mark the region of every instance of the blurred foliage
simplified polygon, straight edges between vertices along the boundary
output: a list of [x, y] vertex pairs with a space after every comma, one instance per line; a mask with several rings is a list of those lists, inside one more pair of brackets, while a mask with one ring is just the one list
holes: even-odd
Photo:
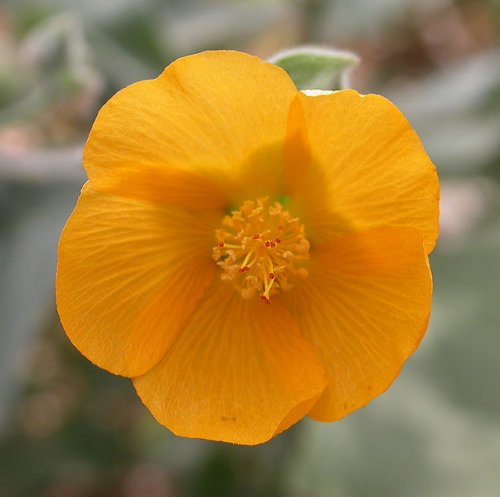
[[[246, 1], [134, 0], [4, 0], [0, 6], [0, 495], [16, 497], [170, 497], [281, 496], [304, 497], [495, 497], [500, 487], [500, 422], [498, 304], [500, 281], [498, 277], [499, 225], [498, 183], [500, 167], [500, 51], [497, 38], [500, 7], [496, 0], [252, 0]], [[175, 57], [206, 49], [233, 48], [268, 57], [276, 51], [303, 43], [317, 43], [358, 52], [362, 61], [353, 74], [352, 86], [363, 92], [378, 92], [390, 98], [408, 115], [437, 166], [442, 181], [441, 238], [432, 260], [435, 283], [435, 302], [428, 336], [389, 392], [341, 422], [328, 425], [305, 421], [264, 446], [250, 448], [177, 438], [156, 423], [136, 397], [129, 382], [96, 369], [74, 350], [59, 326], [54, 308], [53, 284], [58, 236], [85, 179], [80, 167], [81, 149], [99, 106], [118, 89], [137, 80], [156, 76]]]

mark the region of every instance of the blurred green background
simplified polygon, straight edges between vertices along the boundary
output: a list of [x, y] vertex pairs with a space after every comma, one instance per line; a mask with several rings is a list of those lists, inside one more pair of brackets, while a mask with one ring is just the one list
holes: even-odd
[[[500, 422], [499, 249], [500, 95], [499, 2], [492, 0], [256, 0], [252, 1], [136, 0], [2, 0], [0, 7], [0, 497], [493, 497], [500, 496]], [[136, 396], [129, 381], [96, 369], [71, 346], [59, 325], [54, 306], [54, 277], [57, 239], [85, 178], [80, 166], [82, 147], [98, 108], [118, 89], [135, 81], [156, 76], [173, 58], [206, 49], [233, 48], [268, 57], [278, 50], [304, 43], [317, 43], [355, 51], [363, 60], [352, 76], [352, 86], [362, 92], [381, 93], [393, 100], [413, 123], [438, 169], [442, 181], [441, 237], [431, 260], [435, 279], [434, 305], [429, 333], [390, 391], [366, 407], [334, 425], [304, 421], [269, 443], [252, 448], [177, 438], [156, 423]]]

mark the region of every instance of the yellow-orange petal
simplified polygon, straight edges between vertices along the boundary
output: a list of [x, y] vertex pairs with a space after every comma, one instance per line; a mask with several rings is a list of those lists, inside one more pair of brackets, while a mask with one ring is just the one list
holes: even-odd
[[[247, 54], [229, 51], [212, 51], [189, 56], [176, 60], [156, 79], [136, 83], [120, 91], [106, 103], [100, 111], [92, 128], [84, 153], [84, 165], [94, 189], [120, 194], [124, 196], [149, 199], [187, 207], [201, 208], [222, 206], [234, 200], [228, 198], [242, 188], [247, 191], [237, 192], [249, 199], [249, 188], [269, 184], [269, 188], [276, 188], [277, 183], [283, 184], [283, 177], [275, 171], [282, 171], [282, 148], [285, 139], [289, 106], [297, 91], [289, 77], [282, 69]], [[255, 170], [265, 171], [258, 183]], [[235, 180], [241, 188], [234, 189]]]
[[284, 295], [288, 308], [301, 327], [306, 338], [313, 344], [327, 371], [329, 386], [309, 414], [316, 420], [329, 421], [340, 419], [385, 391], [394, 380], [405, 361], [417, 347], [426, 330], [431, 309], [432, 280], [421, 235], [418, 231], [409, 229], [385, 228], [354, 234], [343, 234], [317, 248], [313, 256], [309, 276], [303, 283]]
[[389, 100], [377, 95], [360, 96], [355, 90], [343, 90], [332, 94], [312, 97], [299, 93], [291, 107], [286, 154], [287, 168], [286, 172], [288, 189], [298, 200], [299, 207], [308, 226], [310, 238], [317, 241], [328, 239], [340, 232], [358, 231], [385, 226], [414, 228], [422, 233], [427, 253], [433, 250], [438, 233], [438, 214], [439, 186], [436, 172], [418, 137], [402, 113]]
[[144, 201], [124, 198], [94, 191], [88, 183], [83, 189], [77, 205], [65, 227], [59, 245], [59, 257], [56, 282], [57, 308], [64, 328], [69, 338], [80, 352], [97, 365], [113, 373], [131, 377], [142, 374], [154, 366], [161, 358], [180, 330], [191, 316], [199, 301], [214, 278], [214, 265], [210, 258], [210, 247], [212, 243], [212, 219], [209, 212], [195, 215], [179, 208], [160, 206]]
[[178, 435], [250, 445], [261, 443], [271, 438], [276, 432], [289, 426], [305, 415], [325, 387], [324, 370], [311, 346], [302, 337], [297, 326], [288, 313], [277, 301], [268, 306], [257, 299], [245, 300], [225, 282], [217, 281], [187, 327], [178, 337], [161, 362], [146, 374], [133, 380], [138, 394], [157, 420]]

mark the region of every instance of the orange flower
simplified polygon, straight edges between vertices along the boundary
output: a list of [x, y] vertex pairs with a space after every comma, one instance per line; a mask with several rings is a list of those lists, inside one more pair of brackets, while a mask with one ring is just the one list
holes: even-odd
[[158, 421], [178, 435], [247, 444], [263, 443], [307, 415], [324, 422], [340, 419], [386, 390], [421, 340], [429, 319], [432, 286], [427, 254], [433, 250], [438, 230], [438, 182], [435, 170], [417, 136], [399, 110], [383, 97], [346, 90], [314, 97], [298, 91], [284, 70], [241, 52], [204, 52], [177, 60], [155, 80], [137, 82], [118, 93], [100, 110], [85, 148], [84, 165], [89, 177], [60, 240], [57, 280], [57, 305], [64, 329], [75, 346], [95, 364], [113, 373], [131, 378], [140, 397]]

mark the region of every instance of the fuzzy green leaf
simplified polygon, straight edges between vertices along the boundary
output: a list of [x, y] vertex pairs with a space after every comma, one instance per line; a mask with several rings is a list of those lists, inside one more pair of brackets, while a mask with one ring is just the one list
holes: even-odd
[[298, 47], [296, 48], [279, 52], [268, 60], [282, 68], [289, 73], [289, 75], [299, 89], [339, 90], [348, 86], [348, 75], [351, 69], [359, 62], [359, 58], [354, 54], [349, 52], [329, 49], [309, 47]]

